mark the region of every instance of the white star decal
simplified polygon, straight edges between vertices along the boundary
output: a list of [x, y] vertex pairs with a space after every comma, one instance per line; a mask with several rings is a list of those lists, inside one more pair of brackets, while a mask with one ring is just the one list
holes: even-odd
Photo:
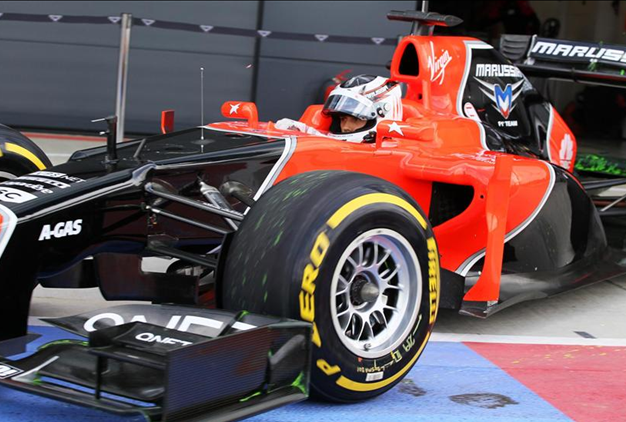
[[238, 110], [241, 105], [241, 103], [237, 103], [239, 104], [232, 104], [230, 105], [231, 109], [230, 110], [230, 114], [234, 114], [238, 113]]
[[404, 135], [400, 126], [395, 122], [393, 122], [393, 123], [389, 125], [389, 133], [394, 132], [396, 132], [402, 136], [404, 136]]

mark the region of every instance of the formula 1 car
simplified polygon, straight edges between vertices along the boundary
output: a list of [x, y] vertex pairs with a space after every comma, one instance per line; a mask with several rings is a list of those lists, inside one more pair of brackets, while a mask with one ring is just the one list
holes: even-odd
[[[464, 314], [484, 317], [516, 302], [550, 295], [626, 272], [619, 263], [624, 255], [609, 249], [597, 209], [573, 171], [577, 141], [554, 108], [540, 96], [520, 70], [491, 46], [472, 38], [432, 36], [433, 26], [453, 26], [458, 18], [411, 11], [389, 13], [389, 19], [415, 22], [413, 34], [400, 40], [391, 63], [391, 79], [407, 85], [403, 120], [379, 122], [374, 142], [348, 143], [324, 136], [277, 129], [272, 123], [259, 122], [255, 104], [230, 100], [221, 107], [224, 117], [237, 119], [114, 145], [112, 133], [107, 146], [76, 152], [67, 163], [0, 183], [0, 271], [1, 277], [0, 340], [26, 336], [30, 296], [34, 286], [75, 288], [98, 286], [106, 299], [141, 300], [197, 307], [167, 311], [168, 318], [147, 318], [145, 310], [106, 311], [54, 322], [74, 332], [90, 335], [89, 343], [42, 350], [26, 360], [5, 360], [4, 385], [113, 410], [137, 408], [121, 398], [150, 403], [150, 417], [163, 417], [171, 402], [168, 388], [177, 389], [185, 380], [170, 381], [176, 362], [200, 369], [212, 361], [200, 358], [207, 343], [228, 354], [253, 352], [258, 341], [244, 330], [229, 330], [238, 322], [274, 331], [277, 320], [253, 323], [250, 318], [267, 318], [238, 311], [297, 319], [310, 323], [280, 336], [280, 343], [264, 342], [254, 380], [233, 391], [225, 403], [242, 411], [241, 400], [256, 397], [259, 411], [278, 405], [281, 399], [272, 399], [272, 385], [299, 386], [308, 378], [306, 362], [292, 363], [306, 346], [298, 339], [310, 327], [311, 364], [310, 387], [318, 396], [345, 402], [372, 398], [397, 384], [418, 359], [428, 341], [440, 307], [457, 309]], [[128, 381], [133, 362], [161, 370], [152, 383], [162, 388], [144, 390]], [[180, 318], [204, 325], [227, 329], [229, 336], [199, 333], [214, 340], [185, 337]], [[299, 120], [323, 132], [331, 125], [320, 105], [311, 105]], [[176, 260], [165, 273], [143, 271], [142, 262], [154, 256]], [[195, 395], [193, 400], [168, 409], [198, 412], [218, 406], [221, 399], [208, 405]], [[243, 358], [236, 370], [223, 358], [224, 374], [248, 379]], [[275, 384], [258, 373], [277, 374], [286, 366], [288, 375]], [[105, 360], [120, 360], [105, 371]], [[85, 388], [95, 395], [87, 401]]]

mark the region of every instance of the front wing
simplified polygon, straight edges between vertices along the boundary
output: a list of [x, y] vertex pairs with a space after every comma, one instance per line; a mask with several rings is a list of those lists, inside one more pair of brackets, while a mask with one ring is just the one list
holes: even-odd
[[[0, 357], [0, 384], [27, 392], [120, 414], [142, 414], [152, 421], [233, 421], [307, 398], [310, 367], [310, 349], [311, 325], [302, 322], [247, 314], [180, 306], [128, 305], [47, 321], [70, 331], [88, 335], [88, 341], [72, 340], [48, 343], [30, 356], [15, 360]], [[166, 326], [184, 328], [182, 332]]]

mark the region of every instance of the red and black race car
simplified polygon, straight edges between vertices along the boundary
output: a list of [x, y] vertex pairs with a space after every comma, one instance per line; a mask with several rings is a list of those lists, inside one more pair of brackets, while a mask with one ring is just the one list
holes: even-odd
[[[576, 139], [558, 114], [514, 64], [488, 44], [472, 38], [432, 36], [432, 27], [453, 25], [457, 18], [418, 12], [390, 12], [389, 18], [416, 22], [414, 33], [400, 40], [391, 63], [391, 80], [406, 84], [402, 121], [381, 121], [371, 142], [347, 143], [327, 136], [275, 129], [275, 124], [259, 122], [254, 103], [227, 101], [221, 110], [226, 117], [238, 119], [75, 153], [66, 164], [50, 167], [38, 151], [14, 147], [5, 137], [2, 160], [14, 152], [28, 174], [0, 182], [0, 288], [0, 341], [25, 337], [31, 292], [35, 286], [73, 288], [98, 286], [106, 299], [143, 300], [158, 303], [141, 307], [120, 307], [49, 322], [90, 338], [88, 342], [56, 343], [25, 359], [0, 361], [0, 382], [12, 387], [123, 413], [140, 411], [156, 419], [179, 420], [209, 413], [227, 421], [307, 397], [309, 384], [315, 394], [335, 401], [356, 401], [376, 396], [396, 385], [416, 362], [427, 343], [440, 307], [458, 309], [461, 313], [483, 317], [515, 302], [543, 297], [626, 272], [618, 263], [624, 255], [609, 248], [597, 209], [573, 171], [576, 154]], [[300, 121], [324, 134], [332, 123], [318, 104], [306, 109]], [[175, 260], [166, 273], [146, 272], [141, 263], [152, 256]], [[521, 57], [530, 59], [535, 40], [526, 39]], [[0, 160], [2, 173], [20, 174], [14, 165]]]

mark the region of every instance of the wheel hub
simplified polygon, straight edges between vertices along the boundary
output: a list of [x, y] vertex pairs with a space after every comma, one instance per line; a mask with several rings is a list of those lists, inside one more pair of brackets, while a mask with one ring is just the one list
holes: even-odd
[[380, 295], [380, 290], [377, 285], [373, 282], [364, 274], [359, 274], [351, 284], [350, 289], [350, 295], [352, 306], [359, 307], [366, 304], [370, 304], [376, 302]]
[[337, 265], [331, 288], [331, 311], [336, 332], [344, 345], [358, 356], [377, 358], [391, 352], [401, 345], [417, 317], [421, 295], [421, 276], [419, 262], [411, 245], [403, 236], [394, 231], [386, 229], [374, 229], [360, 235], [345, 250]]

